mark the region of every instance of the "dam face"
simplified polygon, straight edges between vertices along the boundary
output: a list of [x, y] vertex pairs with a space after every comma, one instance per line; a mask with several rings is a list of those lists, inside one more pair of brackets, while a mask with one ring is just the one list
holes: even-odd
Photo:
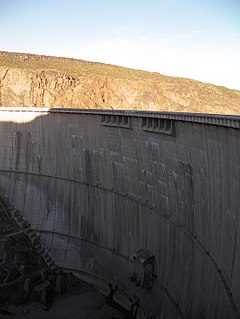
[[[117, 283], [116, 300], [128, 307], [129, 297], [138, 304], [137, 318], [240, 318], [240, 237], [239, 227], [240, 155], [240, 117], [235, 117], [168, 113], [126, 112], [55, 109], [22, 109], [0, 108], [0, 184], [1, 196], [9, 196], [9, 202], [21, 211], [24, 217], [37, 232], [59, 266], [72, 271], [103, 290], [112, 282]], [[130, 279], [134, 272], [136, 253], [141, 249], [148, 251], [154, 258], [154, 274], [151, 274], [152, 287], [145, 289]]]

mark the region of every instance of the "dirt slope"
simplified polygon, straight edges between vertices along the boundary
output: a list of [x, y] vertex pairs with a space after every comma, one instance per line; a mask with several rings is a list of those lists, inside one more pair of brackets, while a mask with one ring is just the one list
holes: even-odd
[[191, 112], [225, 114], [240, 114], [240, 91], [232, 90], [189, 79], [169, 77], [156, 73], [134, 70], [117, 66], [72, 59], [42, 56], [19, 53], [0, 52], [0, 106], [16, 106], [39, 107], [91, 108], [108, 109], [125, 109], [163, 111]]

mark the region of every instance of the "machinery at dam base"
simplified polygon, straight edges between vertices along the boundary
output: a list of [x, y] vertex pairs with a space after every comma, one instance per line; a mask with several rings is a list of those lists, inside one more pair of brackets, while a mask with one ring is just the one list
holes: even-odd
[[36, 233], [42, 243], [40, 248], [48, 250], [48, 267], [58, 267], [65, 271], [70, 271], [102, 291], [109, 300], [127, 309], [137, 318], [240, 318], [240, 290], [238, 270], [240, 265], [239, 233], [238, 228], [239, 210], [240, 150], [239, 135], [240, 117], [167, 113], [89, 110], [0, 108], [0, 188], [2, 197], [7, 196], [9, 201], [20, 212], [19, 223], [29, 223], [29, 231]]

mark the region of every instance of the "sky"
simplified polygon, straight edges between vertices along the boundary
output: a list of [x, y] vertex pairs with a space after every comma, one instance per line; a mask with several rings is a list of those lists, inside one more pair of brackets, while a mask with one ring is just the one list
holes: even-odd
[[117, 65], [136, 69], [157, 72], [165, 75], [190, 78], [234, 89], [240, 90], [240, 0], [83, 0], [0, 0], [0, 50], [5, 51], [21, 52], [68, 57]]

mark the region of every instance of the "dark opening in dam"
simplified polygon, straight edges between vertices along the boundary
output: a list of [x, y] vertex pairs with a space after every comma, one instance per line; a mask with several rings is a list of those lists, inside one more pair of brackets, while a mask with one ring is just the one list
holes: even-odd
[[[118, 318], [240, 318], [240, 277], [238, 272], [240, 267], [239, 224], [240, 140], [239, 136], [240, 117], [214, 115], [93, 110], [0, 108], [0, 250], [0, 286], [1, 298], [7, 294], [6, 284], [17, 282], [17, 288], [27, 293], [34, 287], [44, 300], [47, 284], [55, 292], [78, 278], [82, 291], [102, 294], [98, 299], [109, 303], [110, 312], [102, 314], [99, 318]], [[38, 278], [37, 289], [32, 278]]]

